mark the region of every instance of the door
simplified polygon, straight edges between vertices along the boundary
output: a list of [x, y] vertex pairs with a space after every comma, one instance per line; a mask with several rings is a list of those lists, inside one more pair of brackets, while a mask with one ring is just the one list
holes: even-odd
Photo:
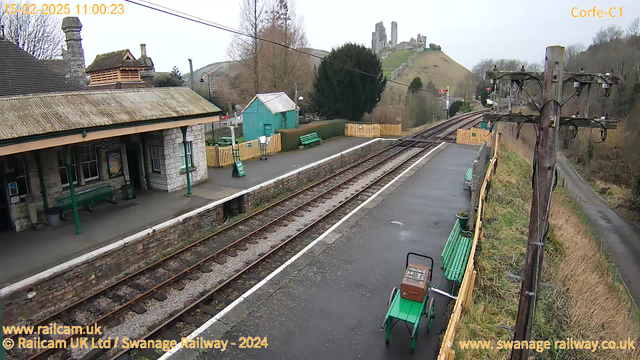
[[273, 133], [273, 129], [271, 124], [264, 124], [264, 132], [263, 130], [264, 136], [270, 137]]
[[127, 158], [129, 174], [130, 180], [136, 189], [141, 189], [141, 175], [139, 163], [139, 153], [136, 146], [136, 148], [132, 148], [136, 145], [135, 144], [130, 147], [127, 147]]

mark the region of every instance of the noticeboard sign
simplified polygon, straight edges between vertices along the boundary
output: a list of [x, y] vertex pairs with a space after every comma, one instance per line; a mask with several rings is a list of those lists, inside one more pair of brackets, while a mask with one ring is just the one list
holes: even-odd
[[232, 175], [234, 177], [242, 177], [246, 175], [245, 172], [243, 164], [241, 160], [236, 160], [238, 161], [235, 161], [233, 166]]

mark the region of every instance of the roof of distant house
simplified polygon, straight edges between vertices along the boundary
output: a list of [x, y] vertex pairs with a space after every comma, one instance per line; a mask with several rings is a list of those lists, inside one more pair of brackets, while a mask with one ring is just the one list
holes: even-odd
[[187, 87], [170, 87], [166, 88], [136, 89], [103, 91], [87, 91], [41, 94], [0, 98], [0, 141], [47, 134], [62, 133], [84, 129], [93, 129], [112, 126], [134, 126], [140, 122], [167, 120], [177, 120], [186, 118], [203, 117], [218, 114], [221, 110]]
[[39, 60], [27, 52], [21, 49], [5, 37], [0, 37], [0, 80], [0, 96], [10, 96], [26, 94], [82, 90], [83, 86], [70, 80], [65, 76], [67, 63], [62, 60]]
[[127, 49], [97, 55], [92, 64], [87, 67], [86, 72], [90, 72], [114, 69], [122, 67], [126, 67], [141, 68], [145, 66], [142, 63], [136, 59], [128, 49]]
[[243, 111], [247, 109], [256, 98], [260, 100], [274, 116], [277, 112], [278, 113], [296, 110], [296, 106], [294, 102], [288, 97], [286, 93], [282, 92], [272, 93], [258, 94], [251, 100], [243, 110]]

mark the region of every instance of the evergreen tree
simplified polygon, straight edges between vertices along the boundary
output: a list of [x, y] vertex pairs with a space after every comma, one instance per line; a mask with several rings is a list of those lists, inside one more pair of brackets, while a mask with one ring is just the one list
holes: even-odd
[[422, 89], [423, 85], [421, 80], [419, 77], [415, 77], [411, 82], [409, 86], [408, 90], [411, 94], [415, 94], [418, 91]]
[[183, 79], [182, 81], [182, 76], [177, 66], [174, 66], [171, 71], [171, 76], [179, 80], [181, 83], [182, 85]]
[[[355, 121], [361, 120], [365, 112], [371, 112], [379, 101], [386, 84], [386, 79], [383, 75], [381, 61], [371, 50], [361, 45], [348, 43], [334, 50], [321, 61], [314, 81], [312, 102], [315, 110], [320, 116], [327, 118], [343, 118]], [[352, 69], [360, 70], [365, 73], [378, 75], [373, 76], [357, 72]]]

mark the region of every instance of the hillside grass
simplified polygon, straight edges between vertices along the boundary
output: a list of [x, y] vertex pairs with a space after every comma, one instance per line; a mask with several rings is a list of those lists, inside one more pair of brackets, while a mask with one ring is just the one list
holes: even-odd
[[[444, 53], [440, 51], [426, 50], [416, 54], [413, 66], [407, 68], [404, 74], [395, 80], [401, 83], [408, 84], [416, 77], [420, 77], [424, 86], [430, 81], [434, 83], [437, 89], [445, 89], [450, 85], [450, 90], [454, 95], [457, 85], [471, 72]], [[395, 101], [396, 103], [399, 96], [404, 96], [407, 91], [407, 87], [394, 83], [388, 82], [380, 102], [381, 105], [390, 105]], [[383, 70], [385, 65], [383, 60]]]
[[[604, 255], [593, 228], [582, 211], [564, 188], [557, 188], [553, 195], [550, 230], [547, 239], [543, 265], [542, 286], [538, 303], [533, 340], [564, 340], [571, 337], [577, 340], [635, 340], [640, 336], [640, 318], [622, 284], [612, 279], [612, 264]], [[531, 197], [531, 171], [530, 152], [521, 143], [501, 142], [497, 171], [492, 180], [484, 215], [484, 237], [479, 243], [477, 261], [477, 276], [471, 308], [462, 315], [454, 344], [457, 359], [505, 359], [510, 356], [508, 350], [460, 350], [458, 340], [506, 340], [512, 340], [513, 333], [503, 328], [515, 325], [520, 281], [514, 281], [506, 274], [521, 274], [527, 238]], [[533, 351], [530, 356], [540, 359], [640, 359], [640, 347], [636, 341], [636, 350], [609, 351], [600, 349], [594, 353], [587, 350], [561, 350], [551, 349], [540, 353]]]
[[382, 59], [382, 67], [384, 76], [390, 76], [391, 72], [402, 65], [403, 63], [408, 62], [408, 59], [414, 54], [414, 50], [397, 50], [399, 51], [394, 51], [386, 58]]

